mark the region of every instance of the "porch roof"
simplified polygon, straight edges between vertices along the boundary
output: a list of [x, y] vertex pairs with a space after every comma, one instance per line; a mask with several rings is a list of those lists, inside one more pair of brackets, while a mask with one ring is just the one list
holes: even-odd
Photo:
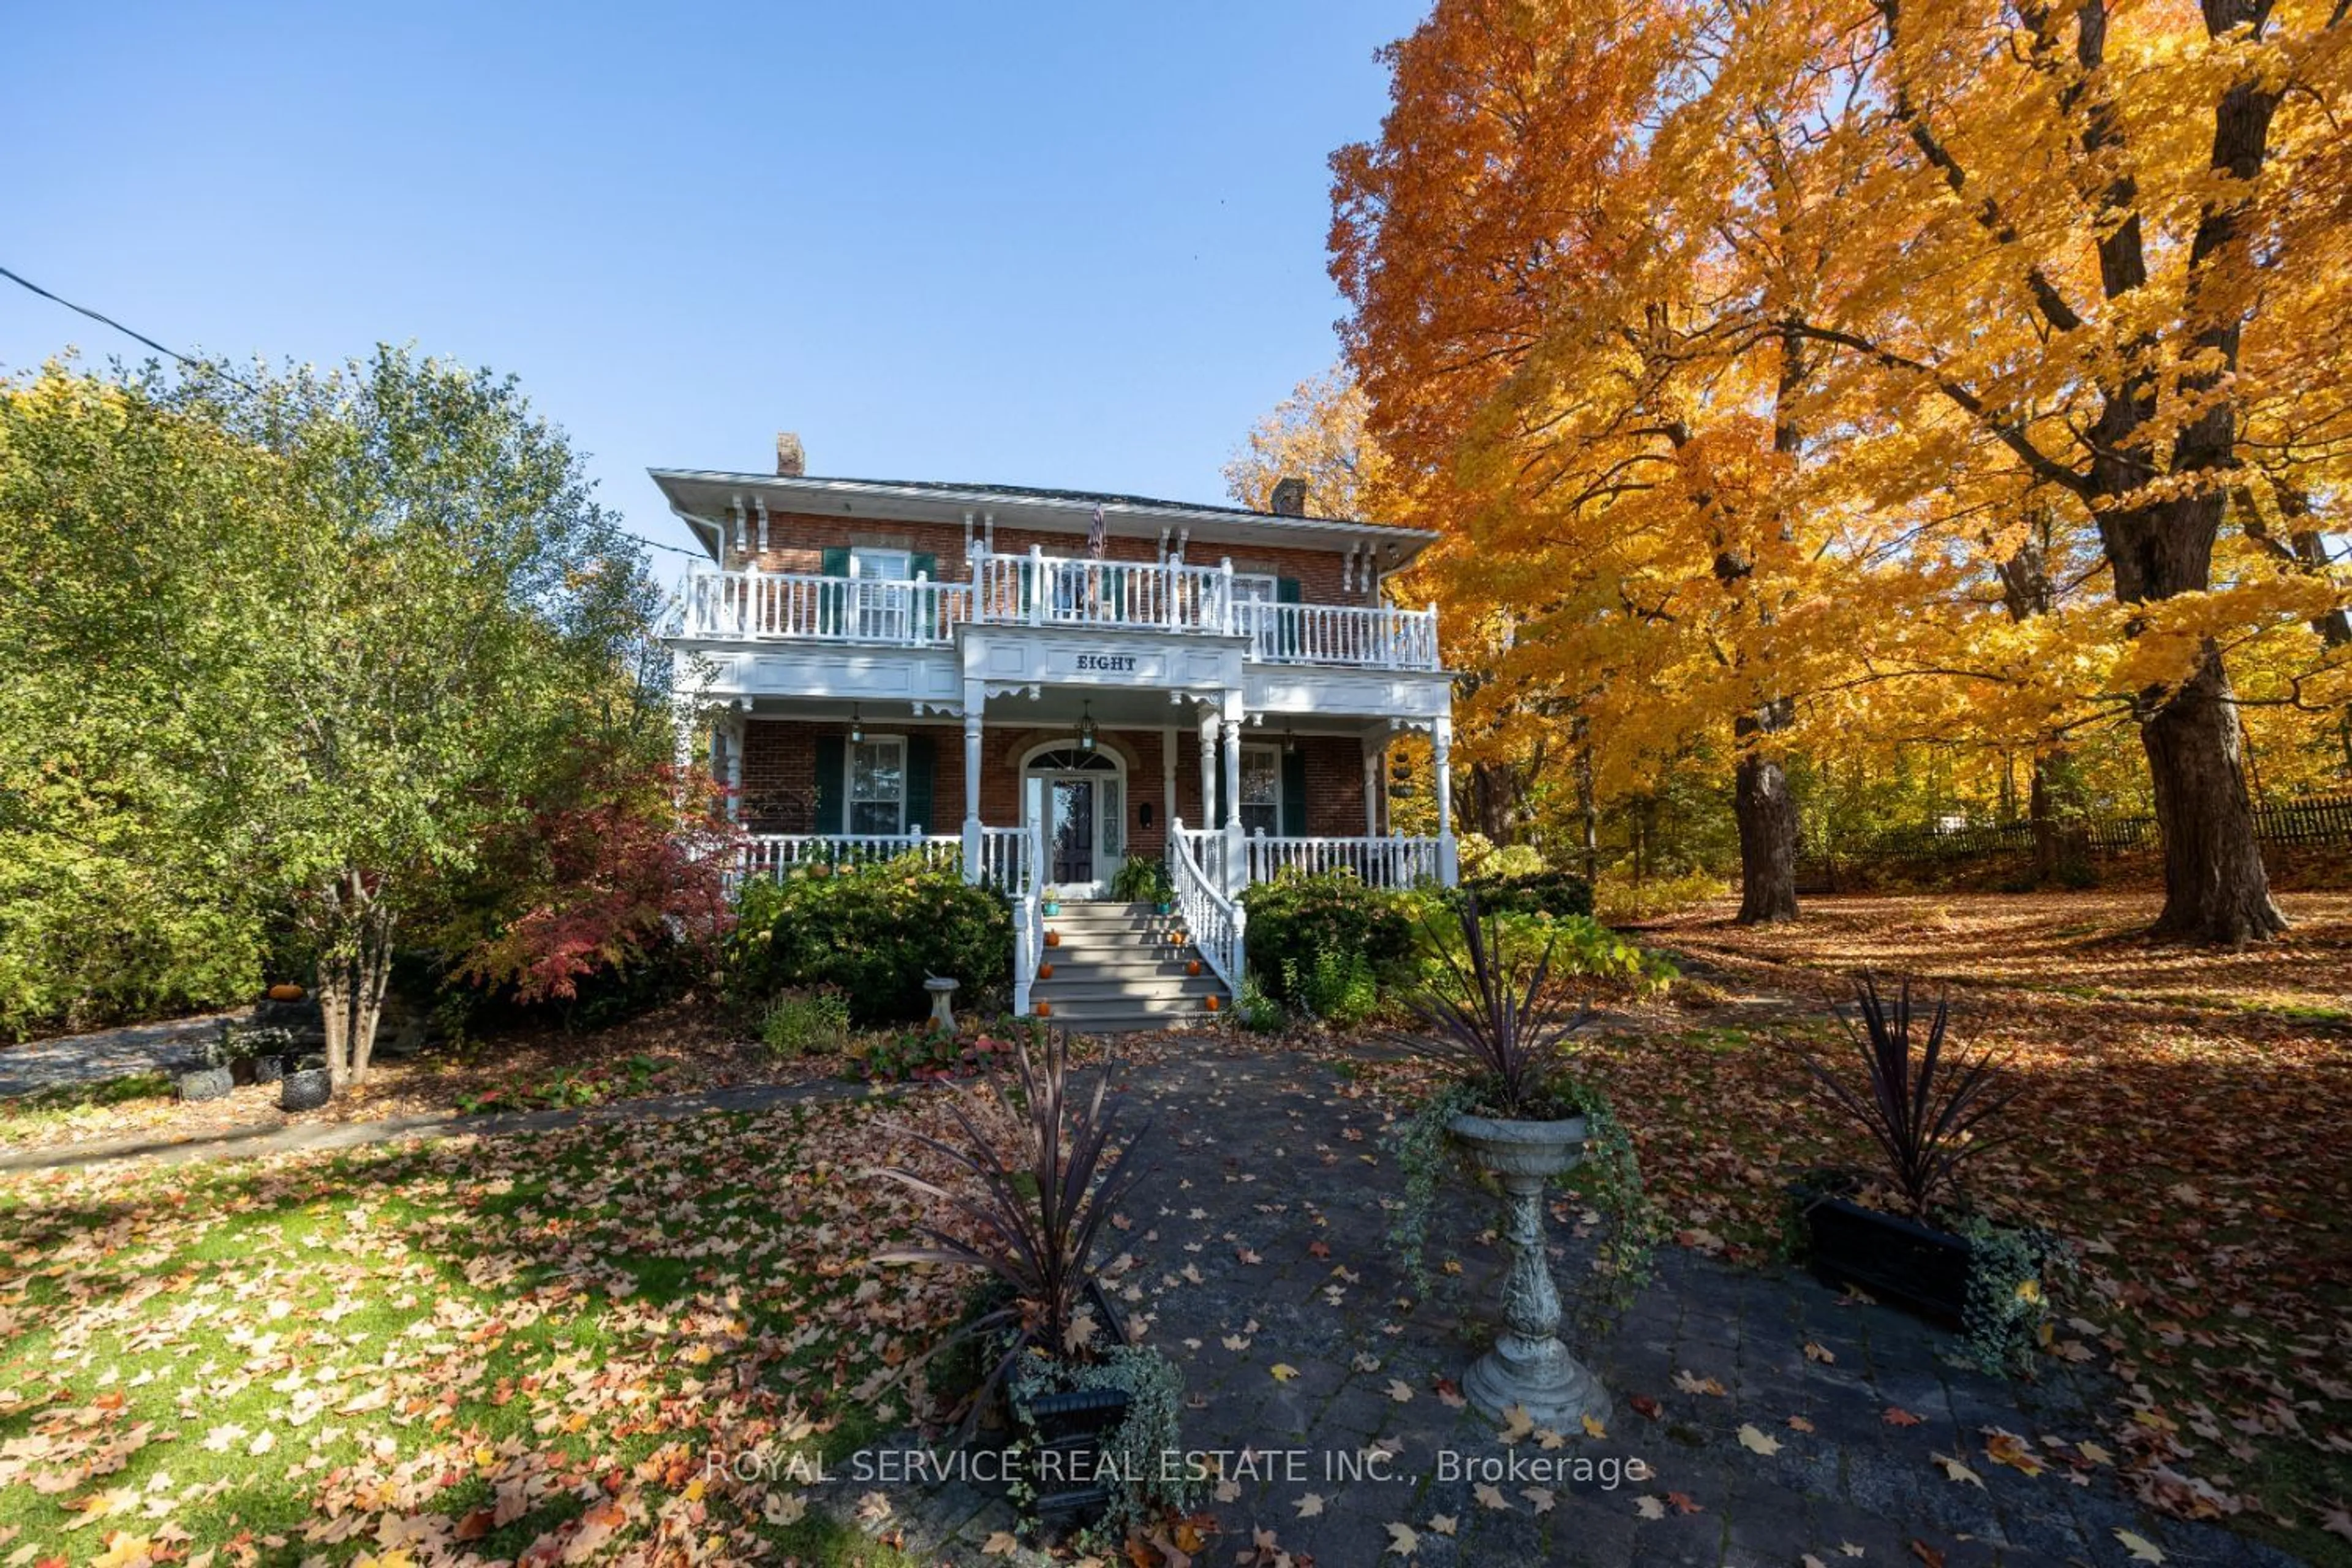
[[712, 558], [721, 560], [726, 518], [734, 503], [763, 498], [771, 510], [893, 521], [961, 523], [968, 513], [988, 512], [1000, 524], [1083, 535], [1097, 506], [1113, 527], [1122, 517], [1150, 527], [1185, 527], [1197, 543], [1213, 544], [1372, 546], [1381, 572], [1399, 570], [1439, 536], [1433, 531], [1356, 520], [1288, 516], [1234, 507], [1180, 502], [1112, 493], [978, 483], [779, 476], [771, 474], [655, 468], [648, 473]]

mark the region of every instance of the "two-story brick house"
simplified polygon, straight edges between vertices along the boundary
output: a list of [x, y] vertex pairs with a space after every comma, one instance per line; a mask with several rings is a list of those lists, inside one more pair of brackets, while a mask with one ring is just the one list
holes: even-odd
[[[1151, 957], [1151, 974], [1110, 975], [1061, 954], [1062, 1016], [1089, 1026], [1183, 1015], [1241, 978], [1240, 888], [1286, 866], [1349, 868], [1379, 883], [1454, 879], [1454, 844], [1445, 816], [1451, 686], [1439, 660], [1435, 609], [1391, 605], [1383, 584], [1433, 537], [1422, 531], [1304, 515], [1303, 485], [1285, 480], [1272, 512], [1017, 487], [811, 478], [788, 435], [773, 474], [657, 470], [651, 476], [712, 558], [688, 579], [673, 637], [680, 686], [711, 713], [710, 764], [753, 837], [754, 869], [919, 849], [1002, 886], [1017, 907], [1016, 1005], [1050, 1000], [1041, 901], [1049, 889], [1066, 900], [1064, 922], [1130, 918], [1078, 903], [1104, 898], [1125, 859], [1164, 858], [1179, 887], [1181, 927], [1210, 973], [1202, 984], [1153, 986], [1191, 965], [1180, 952]], [[1408, 729], [1433, 740], [1441, 829], [1433, 839], [1393, 835], [1384, 814], [1389, 742]]]

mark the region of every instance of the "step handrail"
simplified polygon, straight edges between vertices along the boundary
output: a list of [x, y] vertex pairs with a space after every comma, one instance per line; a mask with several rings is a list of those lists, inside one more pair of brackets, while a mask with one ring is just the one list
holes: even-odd
[[1246, 910], [1212, 884], [1194, 855], [1181, 818], [1170, 818], [1169, 854], [1178, 907], [1193, 946], [1237, 1000], [1244, 971]]

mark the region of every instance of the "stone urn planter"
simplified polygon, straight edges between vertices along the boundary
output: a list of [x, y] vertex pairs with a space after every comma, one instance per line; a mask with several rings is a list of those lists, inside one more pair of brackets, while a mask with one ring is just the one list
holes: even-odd
[[1450, 1134], [1479, 1168], [1496, 1176], [1505, 1192], [1504, 1236], [1514, 1256], [1503, 1287], [1503, 1325], [1494, 1348], [1472, 1365], [1462, 1380], [1463, 1393], [1482, 1414], [1501, 1421], [1512, 1406], [1520, 1406], [1537, 1425], [1565, 1433], [1578, 1432], [1585, 1415], [1605, 1423], [1611, 1413], [1610, 1400], [1597, 1378], [1571, 1355], [1557, 1333], [1562, 1312], [1546, 1252], [1544, 1190], [1549, 1180], [1578, 1165], [1589, 1133], [1585, 1116], [1543, 1121], [1500, 1121], [1463, 1112], [1447, 1123]]

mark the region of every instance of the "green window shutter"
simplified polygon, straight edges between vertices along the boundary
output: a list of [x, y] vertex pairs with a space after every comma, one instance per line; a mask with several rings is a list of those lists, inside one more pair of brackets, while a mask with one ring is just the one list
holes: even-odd
[[1299, 579], [1285, 576], [1276, 578], [1276, 599], [1279, 604], [1302, 604], [1302, 586]]
[[845, 739], [839, 735], [818, 736], [815, 744], [815, 833], [832, 835], [844, 832], [845, 811], [844, 797], [846, 760]]
[[932, 736], [910, 734], [906, 742], [905, 812], [903, 825], [908, 832], [919, 826], [930, 833], [940, 829], [933, 817], [935, 789], [936, 746]]
[[[1280, 653], [1293, 656], [1298, 651], [1299, 631], [1299, 617], [1281, 616], [1277, 624], [1277, 643]], [[1276, 578], [1276, 603], [1286, 605], [1302, 604], [1302, 585], [1298, 579], [1286, 576]]]
[[1289, 750], [1283, 752], [1281, 766], [1281, 804], [1280, 817], [1283, 834], [1287, 837], [1304, 837], [1307, 832], [1307, 759], [1304, 750]]
[[910, 558], [910, 571], [913, 575], [936, 583], [940, 580], [938, 558], [935, 553], [913, 553]]
[[[848, 620], [848, 586], [845, 584], [840, 585], [824, 584], [817, 588], [818, 628], [821, 634], [830, 635], [845, 627]], [[828, 547], [822, 552], [821, 574], [827, 578], [848, 578], [851, 571], [851, 551], [846, 547]], [[840, 831], [838, 827], [825, 831]]]

